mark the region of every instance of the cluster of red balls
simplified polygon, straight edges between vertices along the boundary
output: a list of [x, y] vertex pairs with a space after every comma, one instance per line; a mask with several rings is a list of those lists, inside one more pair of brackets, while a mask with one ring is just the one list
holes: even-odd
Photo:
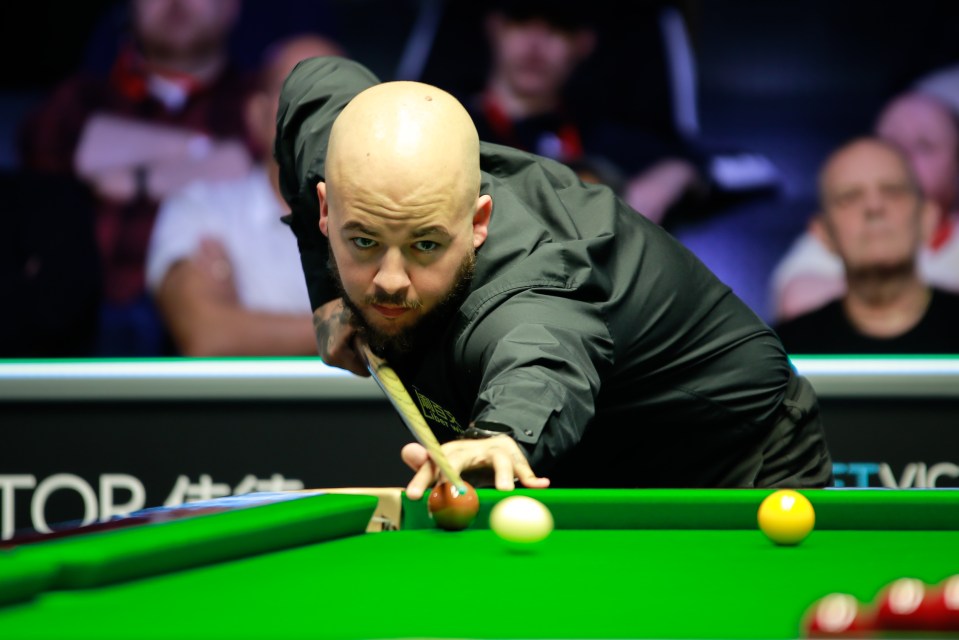
[[919, 634], [923, 637], [959, 637], [959, 573], [935, 584], [931, 584], [909, 577], [897, 579], [883, 588], [872, 602], [864, 603], [851, 595], [843, 593], [832, 593], [814, 603], [809, 610], [804, 621], [805, 636], [809, 638], [872, 637], [876, 634], [890, 632], [899, 636], [904, 633]]

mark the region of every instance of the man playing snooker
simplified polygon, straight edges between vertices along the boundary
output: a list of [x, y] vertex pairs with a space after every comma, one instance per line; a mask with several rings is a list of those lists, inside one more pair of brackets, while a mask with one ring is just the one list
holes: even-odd
[[[453, 466], [463, 474], [491, 473], [495, 488], [563, 486], [586, 487], [822, 487], [832, 483], [831, 462], [813, 389], [793, 368], [771, 329], [673, 237], [622, 202], [606, 186], [582, 184], [566, 166], [514, 149], [480, 142], [466, 110], [449, 93], [420, 82], [381, 82], [363, 66], [345, 59], [325, 56], [301, 62], [288, 77], [281, 96], [275, 152], [311, 298], [320, 356], [329, 364], [368, 376], [353, 342], [358, 335], [393, 366], [422, 411]], [[416, 471], [406, 489], [417, 500], [438, 476], [423, 446], [411, 443], [401, 456]]]

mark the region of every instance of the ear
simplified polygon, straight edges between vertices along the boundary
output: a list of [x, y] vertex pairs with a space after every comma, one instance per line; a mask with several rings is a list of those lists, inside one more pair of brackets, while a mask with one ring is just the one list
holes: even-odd
[[326, 183], [322, 181], [317, 184], [316, 190], [319, 202], [319, 229], [323, 235], [329, 237], [328, 222], [328, 203], [326, 187]]
[[824, 218], [825, 214], [822, 212], [817, 212], [810, 220], [808, 224], [808, 231], [828, 249], [835, 254], [837, 250], [832, 238], [832, 235]]
[[478, 249], [486, 240], [488, 233], [488, 228], [491, 216], [493, 205], [491, 196], [487, 194], [483, 194], [477, 200], [472, 223], [473, 227], [473, 245], [474, 249]]

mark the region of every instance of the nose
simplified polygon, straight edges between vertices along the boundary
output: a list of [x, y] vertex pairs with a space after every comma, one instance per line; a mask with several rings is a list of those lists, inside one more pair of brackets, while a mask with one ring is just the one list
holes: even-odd
[[401, 252], [397, 249], [390, 249], [384, 253], [383, 257], [373, 281], [375, 287], [386, 294], [393, 295], [405, 291], [410, 284], [405, 262]]
[[877, 189], [871, 189], [866, 191], [865, 200], [865, 209], [868, 217], [875, 217], [880, 216], [883, 214], [885, 207], [885, 198], [882, 192]]

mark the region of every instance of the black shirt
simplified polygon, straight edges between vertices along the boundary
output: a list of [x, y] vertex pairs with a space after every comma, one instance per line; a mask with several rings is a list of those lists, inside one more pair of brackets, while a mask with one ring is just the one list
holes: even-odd
[[788, 353], [793, 354], [916, 354], [959, 353], [959, 295], [934, 289], [929, 306], [924, 316], [915, 326], [900, 336], [889, 338], [879, 338], [863, 335], [852, 325], [844, 312], [841, 300], [833, 301], [818, 309], [783, 323], [775, 327]]
[[[548, 474], [554, 486], [749, 486], [786, 482], [823, 484], [830, 469], [814, 392], [792, 369], [783, 347], [770, 328], [673, 236], [629, 208], [605, 186], [584, 184], [563, 164], [512, 148], [483, 142], [480, 146], [481, 192], [493, 198], [488, 240], [477, 251], [476, 271], [468, 293], [452, 318], [419, 353], [418, 362], [400, 363], [396, 370], [440, 442], [457, 437], [470, 422], [508, 427], [538, 473]], [[313, 308], [337, 296], [327, 269], [327, 240], [319, 233], [316, 182], [322, 179], [329, 131], [340, 110], [355, 94], [379, 81], [366, 68], [346, 59], [327, 57], [300, 62], [286, 81], [280, 102], [276, 151], [284, 195], [290, 204]]]

